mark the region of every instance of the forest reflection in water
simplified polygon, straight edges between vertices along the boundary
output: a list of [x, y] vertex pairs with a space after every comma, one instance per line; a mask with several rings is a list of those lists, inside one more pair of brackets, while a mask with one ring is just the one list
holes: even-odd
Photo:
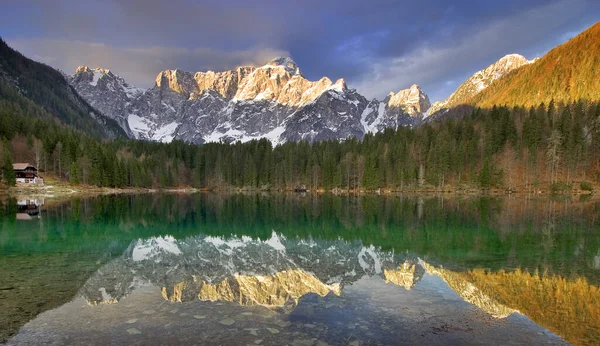
[[[10, 200], [4, 201], [0, 237], [2, 282], [0, 296], [1, 326], [11, 334], [42, 311], [59, 307], [75, 297], [84, 297], [89, 304], [116, 302], [129, 295], [141, 278], [159, 288], [163, 299], [170, 301], [217, 300], [234, 301], [239, 304], [268, 306], [279, 311], [292, 311], [306, 293], [339, 295], [365, 275], [376, 277], [409, 290], [418, 285], [425, 273], [439, 277], [465, 301], [500, 319], [518, 311], [573, 344], [590, 344], [600, 341], [600, 294], [598, 290], [600, 267], [599, 201], [592, 199], [583, 201], [511, 198], [462, 198], [305, 195], [226, 195], [204, 194], [190, 195], [149, 195], [108, 196], [91, 199], [76, 199], [42, 208], [40, 218], [27, 221], [16, 220], [17, 204]], [[235, 263], [234, 269], [221, 265], [205, 266], [199, 253], [208, 258], [222, 257], [225, 263]], [[160, 251], [173, 245], [176, 253]], [[277, 246], [282, 246], [288, 257], [281, 256]], [[117, 277], [108, 284], [105, 277]], [[118, 275], [134, 271], [138, 275]]]

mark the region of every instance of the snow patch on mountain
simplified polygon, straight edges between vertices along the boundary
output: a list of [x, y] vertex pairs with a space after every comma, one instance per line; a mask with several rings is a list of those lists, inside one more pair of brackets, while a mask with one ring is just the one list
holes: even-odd
[[[268, 140], [275, 146], [282, 143], [281, 138], [281, 136], [285, 130], [285, 126], [279, 126], [262, 136], [261, 137], [266, 139]], [[252, 138], [255, 139], [260, 139], [258, 138]]]
[[148, 124], [148, 120], [145, 118], [140, 117], [135, 114], [129, 114], [128, 119], [128, 123], [130, 128], [135, 136], [136, 140], [140, 138], [140, 134], [145, 134], [149, 132], [150, 131], [150, 127]]
[[178, 246], [174, 237], [170, 236], [166, 236], [162, 237], [154, 237], [142, 242], [138, 242], [133, 248], [131, 256], [133, 261], [137, 262], [157, 258], [157, 262], [160, 262], [161, 254], [168, 254], [179, 255], [182, 253]]
[[150, 138], [155, 141], [166, 143], [170, 143], [175, 137], [177, 128], [180, 124], [176, 122], [171, 122], [156, 129]]
[[97, 83], [99, 79], [103, 76], [104, 76], [104, 72], [98, 70], [94, 70], [96, 71], [93, 71], [93, 79], [88, 83], [92, 86], [97, 86]]
[[369, 247], [363, 247], [360, 251], [357, 256], [358, 262], [361, 267], [365, 273], [370, 274], [372, 273], [377, 274], [382, 274], [382, 265], [381, 260], [379, 256], [376, 252], [374, 246]]
[[272, 233], [271, 238], [264, 242], [267, 244], [277, 251], [282, 251], [282, 252], [286, 250], [285, 246], [281, 243], [280, 236], [274, 231], [272, 231]]

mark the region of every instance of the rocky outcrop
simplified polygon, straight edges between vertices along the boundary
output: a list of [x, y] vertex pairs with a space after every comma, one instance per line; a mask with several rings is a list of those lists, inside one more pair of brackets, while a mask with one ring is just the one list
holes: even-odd
[[223, 98], [230, 99], [236, 95], [240, 81], [244, 79], [256, 69], [253, 67], [245, 66], [247, 67], [240, 67], [234, 70], [219, 72], [210, 71], [206, 72], [198, 72], [194, 74], [194, 79], [196, 82], [198, 91], [207, 90], [213, 90], [220, 94]]
[[[368, 103], [364, 97], [353, 90], [348, 90], [341, 88], [332, 88], [323, 93], [315, 100], [307, 104], [298, 111], [294, 113], [285, 119], [285, 127], [280, 138], [285, 138], [286, 141], [298, 141], [302, 140], [310, 142], [325, 140], [333, 138], [342, 139], [351, 137], [362, 138], [364, 134], [364, 128], [360, 121], [360, 115]], [[341, 85], [339, 81], [336, 85]]]
[[195, 92], [197, 88], [194, 77], [191, 73], [177, 69], [175, 70], [167, 70], [160, 72], [156, 78], [155, 83], [156, 87], [162, 90], [169, 89], [178, 93], [185, 97], [189, 97], [191, 93]]

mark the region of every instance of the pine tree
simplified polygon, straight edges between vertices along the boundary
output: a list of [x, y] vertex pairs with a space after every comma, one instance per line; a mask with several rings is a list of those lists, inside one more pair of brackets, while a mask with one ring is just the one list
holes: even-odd
[[3, 158], [3, 165], [2, 170], [3, 176], [5, 183], [9, 186], [16, 186], [16, 179], [14, 170], [13, 166], [13, 162], [11, 153], [8, 147], [8, 142], [5, 140], [3, 144], [4, 149]]
[[479, 175], [479, 183], [482, 188], [488, 188], [491, 186], [492, 174], [489, 159], [486, 158], [485, 160], [482, 168]]
[[70, 174], [70, 184], [73, 185], [79, 185], [80, 183], [79, 173], [79, 169], [78, 165], [76, 161], [74, 161], [71, 163]]
[[29, 149], [33, 148], [34, 144], [34, 139], [31, 133], [30, 132], [27, 136], [27, 138], [26, 143]]
[[550, 182], [553, 183], [556, 181], [556, 177], [559, 166], [560, 156], [560, 152], [562, 145], [562, 136], [558, 130], [553, 130], [551, 135], [548, 141], [548, 145], [546, 153], [547, 158], [547, 162], [549, 166], [550, 170]]

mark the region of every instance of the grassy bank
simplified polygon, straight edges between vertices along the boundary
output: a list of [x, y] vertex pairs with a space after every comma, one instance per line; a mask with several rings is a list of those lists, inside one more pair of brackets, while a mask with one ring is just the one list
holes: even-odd
[[561, 183], [541, 183], [534, 185], [513, 186], [512, 188], [504, 188], [496, 187], [483, 189], [477, 186], [463, 184], [459, 185], [447, 185], [440, 187], [431, 185], [413, 186], [408, 186], [401, 188], [394, 188], [384, 187], [377, 189], [347, 189], [341, 188], [325, 189], [321, 188], [313, 189], [301, 189], [288, 187], [284, 188], [260, 187], [233, 187], [221, 186], [217, 188], [196, 188], [185, 186], [164, 189], [158, 188], [139, 188], [129, 187], [125, 188], [101, 187], [90, 185], [72, 185], [65, 181], [52, 176], [46, 177], [44, 186], [31, 184], [19, 183], [15, 187], [0, 186], [0, 194], [11, 197], [44, 198], [61, 198], [102, 195], [109, 194], [135, 193], [172, 192], [186, 193], [207, 192], [229, 193], [258, 192], [296, 192], [329, 193], [342, 195], [349, 194], [355, 195], [368, 194], [394, 195], [399, 194], [448, 195], [465, 195], [469, 196], [488, 195], [498, 196], [507, 195], [548, 195], [581, 196], [594, 195], [596, 191], [600, 191], [600, 185], [586, 182]]

